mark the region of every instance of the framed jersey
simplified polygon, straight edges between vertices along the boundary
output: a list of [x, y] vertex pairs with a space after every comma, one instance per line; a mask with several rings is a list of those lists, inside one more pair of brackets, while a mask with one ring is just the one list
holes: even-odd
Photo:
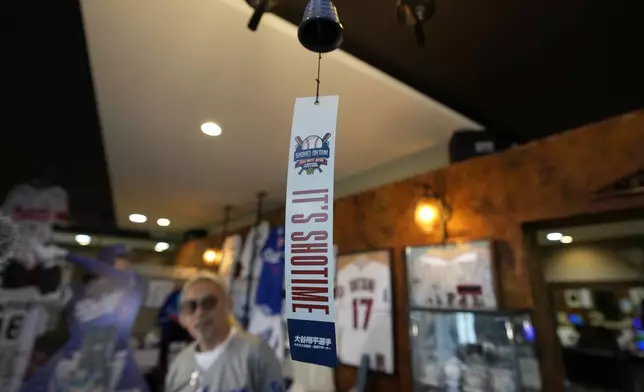
[[391, 252], [387, 250], [374, 250], [338, 256], [336, 264], [336, 301], [335, 305], [336, 317], [336, 329], [338, 337], [338, 356], [340, 362], [347, 365], [359, 367], [364, 354], [369, 356], [370, 369], [390, 374], [394, 374], [394, 352], [392, 318], [392, 303]]
[[40, 296], [38, 291], [32, 287], [27, 288], [9, 289], [0, 290], [0, 392], [16, 392], [20, 391], [23, 379], [29, 365], [34, 344], [41, 328], [43, 318], [46, 318], [46, 312], [39, 300]]
[[409, 295], [409, 303], [412, 308], [450, 309], [457, 310], [496, 310], [498, 305], [497, 299], [495, 273], [493, 265], [493, 258], [492, 241], [485, 240], [466, 243], [455, 243], [414, 247], [407, 247], [406, 252]]
[[34, 241], [39, 244], [44, 244], [50, 241], [52, 237], [54, 224], [66, 224], [68, 219], [68, 199], [66, 191], [58, 186], [41, 188], [28, 184], [22, 184], [14, 187], [8, 194], [0, 207], [1, 212], [10, 217], [17, 227], [18, 231], [18, 240], [14, 255], [15, 259], [30, 269], [36, 265], [39, 261], [33, 246]]

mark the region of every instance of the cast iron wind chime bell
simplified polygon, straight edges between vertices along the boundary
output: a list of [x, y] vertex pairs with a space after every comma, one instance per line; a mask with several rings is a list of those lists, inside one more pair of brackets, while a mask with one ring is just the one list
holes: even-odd
[[[331, 52], [337, 49], [341, 46], [343, 39], [343, 27], [339, 20], [337, 9], [330, 0], [310, 0], [305, 8], [302, 20], [298, 28], [298, 39], [302, 46], [307, 49], [318, 54], [318, 65], [316, 83], [317, 83], [315, 105], [319, 104], [320, 75], [320, 64], [322, 54]], [[277, 4], [279, 0], [246, 0], [255, 10], [248, 24], [248, 28], [253, 31], [256, 31], [264, 13], [272, 10]]]
[[[339, 48], [343, 40], [343, 27], [339, 20], [337, 9], [330, 0], [310, 0], [305, 8], [303, 17], [298, 29], [298, 38], [301, 44], [307, 49], [316, 53], [329, 53]], [[256, 31], [264, 13], [272, 11], [279, 4], [278, 0], [247, 0], [248, 4], [255, 10], [248, 24], [248, 28], [253, 31]]]
[[415, 33], [417, 45], [422, 48], [425, 44], [425, 36], [423, 28], [426, 23], [434, 15], [436, 7], [435, 0], [421, 0], [416, 4], [411, 4], [404, 0], [398, 0], [396, 8], [396, 15], [398, 23], [404, 26], [413, 27]]
[[329, 53], [339, 48], [343, 40], [343, 27], [340, 21], [336, 8], [330, 0], [310, 0], [305, 9], [303, 17], [298, 29], [298, 38], [303, 47], [316, 53]]

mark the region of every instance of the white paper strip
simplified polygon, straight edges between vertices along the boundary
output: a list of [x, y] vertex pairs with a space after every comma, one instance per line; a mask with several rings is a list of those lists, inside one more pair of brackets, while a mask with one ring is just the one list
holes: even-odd
[[338, 96], [319, 97], [319, 103], [315, 105], [315, 98], [300, 98], [296, 100], [289, 150], [285, 228], [286, 291], [287, 307], [286, 312], [291, 356], [293, 360], [336, 368], [337, 362], [334, 305], [334, 285], [335, 263], [333, 239], [333, 200], [335, 140], [337, 120]]

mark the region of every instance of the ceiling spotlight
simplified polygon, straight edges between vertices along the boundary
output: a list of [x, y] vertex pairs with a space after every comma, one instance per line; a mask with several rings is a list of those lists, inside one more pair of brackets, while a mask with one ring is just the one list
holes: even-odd
[[568, 244], [573, 242], [573, 237], [569, 236], [564, 236], [560, 238], [561, 243]]
[[139, 214], [130, 214], [129, 216], [129, 220], [134, 223], [144, 223], [147, 221], [147, 217], [145, 215]]
[[157, 220], [157, 224], [160, 226], [164, 226], [165, 227], [170, 225], [170, 220], [166, 218], [160, 218]]
[[548, 234], [547, 234], [546, 238], [550, 241], [560, 241], [562, 238], [563, 237], [562, 233], [557, 232], [553, 232]]
[[155, 245], [154, 250], [157, 252], [161, 252], [165, 251], [169, 249], [169, 244], [164, 242], [159, 242]]
[[212, 122], [208, 122], [201, 125], [201, 131], [205, 134], [209, 136], [217, 136], [221, 135], [222, 131], [221, 127], [218, 125]]
[[83, 234], [79, 234], [75, 236], [75, 239], [78, 244], [82, 246], [86, 246], [90, 244], [91, 242], [91, 237], [88, 235]]

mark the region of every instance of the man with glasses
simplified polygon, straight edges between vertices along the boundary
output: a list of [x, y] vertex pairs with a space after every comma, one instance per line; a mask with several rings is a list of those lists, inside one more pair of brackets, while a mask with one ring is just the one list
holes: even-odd
[[272, 350], [261, 340], [245, 333], [239, 328], [232, 313], [232, 304], [224, 281], [217, 276], [209, 273], [202, 273], [185, 284], [181, 292], [180, 305], [180, 322], [196, 341], [182, 351], [172, 363], [166, 379], [166, 392], [283, 392], [281, 366]]

